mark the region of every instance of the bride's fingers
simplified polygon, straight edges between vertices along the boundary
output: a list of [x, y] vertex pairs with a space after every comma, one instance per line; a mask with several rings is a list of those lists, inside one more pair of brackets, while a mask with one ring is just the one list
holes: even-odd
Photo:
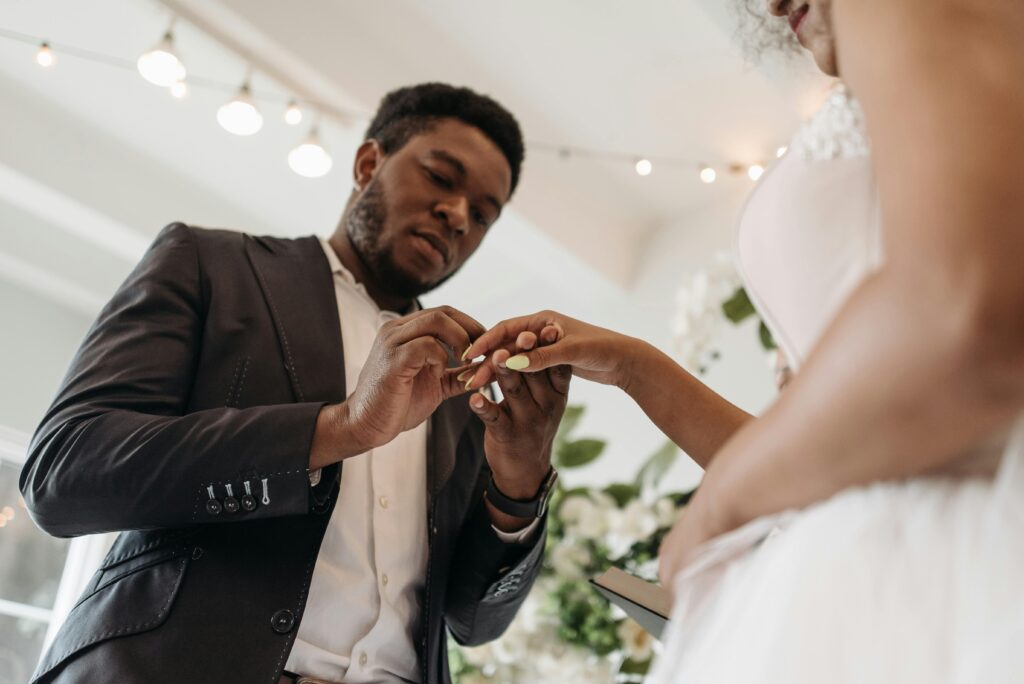
[[527, 351], [532, 349], [537, 345], [538, 339], [538, 335], [531, 331], [524, 331], [517, 336], [516, 341], [516, 352], [521, 351]]
[[551, 312], [541, 312], [536, 314], [509, 319], [501, 322], [480, 336], [464, 351], [463, 360], [475, 358], [482, 355], [486, 355], [503, 345], [516, 340], [520, 333], [527, 331], [539, 333], [546, 327], [555, 324], [555, 315]]
[[542, 344], [551, 344], [558, 341], [564, 337], [564, 332], [561, 327], [556, 322], [555, 324], [549, 325], [543, 328], [539, 336]]

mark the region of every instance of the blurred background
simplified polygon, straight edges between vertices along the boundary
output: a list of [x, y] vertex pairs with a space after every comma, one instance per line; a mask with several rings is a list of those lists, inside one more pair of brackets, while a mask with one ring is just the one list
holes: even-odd
[[[17, 479], [28, 442], [89, 324], [162, 226], [172, 221], [285, 236], [327, 235], [334, 229], [350, 190], [351, 159], [380, 97], [395, 87], [434, 80], [469, 86], [497, 98], [518, 117], [528, 142], [523, 181], [511, 205], [462, 273], [426, 298], [427, 305], [450, 304], [486, 323], [547, 308], [647, 339], [678, 358], [728, 399], [757, 413], [776, 396], [770, 355], [760, 341], [756, 316], [733, 326], [720, 311], [738, 283], [727, 262], [736, 216], [757, 180], [833, 86], [799, 58], [748, 61], [729, 3], [721, 0], [523, 0], [512, 4], [471, 0], [297, 0], [286, 3], [267, 0], [4, 0], [0, 5], [0, 611], [0, 682], [26, 682], [45, 643], [68, 610], [109, 540], [57, 540], [34, 529], [18, 494]], [[572, 438], [590, 445], [563, 474], [568, 485], [597, 491], [633, 477], [666, 440], [619, 391], [575, 382], [570, 403], [579, 408]], [[662, 460], [645, 501], [694, 487], [701, 472], [684, 457]], [[492, 678], [501, 667], [492, 653], [467, 666], [464, 680]], [[581, 663], [616, 654], [621, 666], [627, 633], [609, 650], [583, 648]]]

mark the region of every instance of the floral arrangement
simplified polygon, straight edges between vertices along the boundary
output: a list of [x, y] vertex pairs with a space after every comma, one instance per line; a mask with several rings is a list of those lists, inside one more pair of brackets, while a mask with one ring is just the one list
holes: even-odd
[[[718, 352], [710, 347], [723, 322], [728, 321], [736, 325], [757, 313], [744, 287], [731, 257], [727, 254], [719, 253], [710, 268], [698, 270], [686, 279], [679, 288], [676, 295], [676, 312], [672, 328], [675, 350], [682, 365], [692, 372], [703, 375], [712, 361], [718, 361]], [[764, 350], [773, 351], [777, 347], [767, 326], [761, 321], [759, 327], [759, 340]]]
[[[647, 632], [594, 590], [588, 581], [613, 566], [651, 580], [656, 579], [656, 558], [661, 541], [674, 523], [691, 493], [656, 494], [656, 485], [678, 457], [678, 448], [669, 442], [646, 460], [633, 480], [598, 489], [557, 487], [549, 511], [546, 555], [541, 574], [509, 630], [498, 640], [482, 647], [463, 648], [450, 644], [450, 663], [455, 684], [510, 684], [548, 682], [641, 682], [651, 664], [656, 642]], [[599, 458], [605, 447], [603, 440], [570, 438], [584, 412], [582, 407], [568, 407], [554, 444], [553, 462], [561, 470], [583, 466]]]

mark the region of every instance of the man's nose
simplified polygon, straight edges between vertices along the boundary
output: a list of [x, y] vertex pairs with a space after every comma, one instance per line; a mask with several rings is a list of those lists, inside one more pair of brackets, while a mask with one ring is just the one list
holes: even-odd
[[467, 198], [463, 197], [458, 197], [439, 203], [435, 211], [439, 218], [441, 218], [451, 230], [460, 235], [468, 232], [469, 228], [469, 203]]

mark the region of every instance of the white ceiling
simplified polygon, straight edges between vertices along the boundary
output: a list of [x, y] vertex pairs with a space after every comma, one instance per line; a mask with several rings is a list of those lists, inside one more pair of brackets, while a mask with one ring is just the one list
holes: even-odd
[[92, 0], [6, 0], [0, 27], [132, 61], [158, 39], [173, 12], [183, 18], [175, 29], [179, 50], [192, 75], [232, 84], [242, 79], [248, 55], [256, 66], [253, 89], [282, 103], [263, 105], [267, 125], [254, 139], [238, 139], [221, 131], [212, 116], [227, 95], [220, 89], [193, 85], [189, 98], [178, 103], [128, 70], [103, 66], [58, 53], [59, 67], [45, 72], [31, 63], [32, 46], [0, 39], [0, 73], [169, 170], [190, 179], [224, 203], [254, 216], [277, 232], [300, 234], [331, 231], [348, 193], [348, 164], [366, 121], [326, 126], [325, 137], [337, 165], [325, 179], [305, 180], [288, 171], [284, 157], [303, 133], [280, 122], [283, 102], [293, 90], [339, 109], [369, 113], [383, 94], [397, 86], [433, 79], [465, 84], [495, 96], [517, 115], [530, 142], [694, 160], [677, 168], [658, 163], [651, 177], [637, 177], [630, 161], [607, 161], [532, 150], [513, 209], [614, 283], [629, 285], [647, 236], [657, 227], [685, 219], [688, 212], [714, 201], [734, 200], [751, 186], [744, 177], [728, 177], [711, 187], [696, 179], [696, 161], [753, 163], [771, 158], [820, 99], [826, 84], [801, 65], [771, 73], [744, 65], [721, 0], [598, 0], [523, 0], [503, 3], [472, 0], [377, 0], [369, 2], [330, 0]]

